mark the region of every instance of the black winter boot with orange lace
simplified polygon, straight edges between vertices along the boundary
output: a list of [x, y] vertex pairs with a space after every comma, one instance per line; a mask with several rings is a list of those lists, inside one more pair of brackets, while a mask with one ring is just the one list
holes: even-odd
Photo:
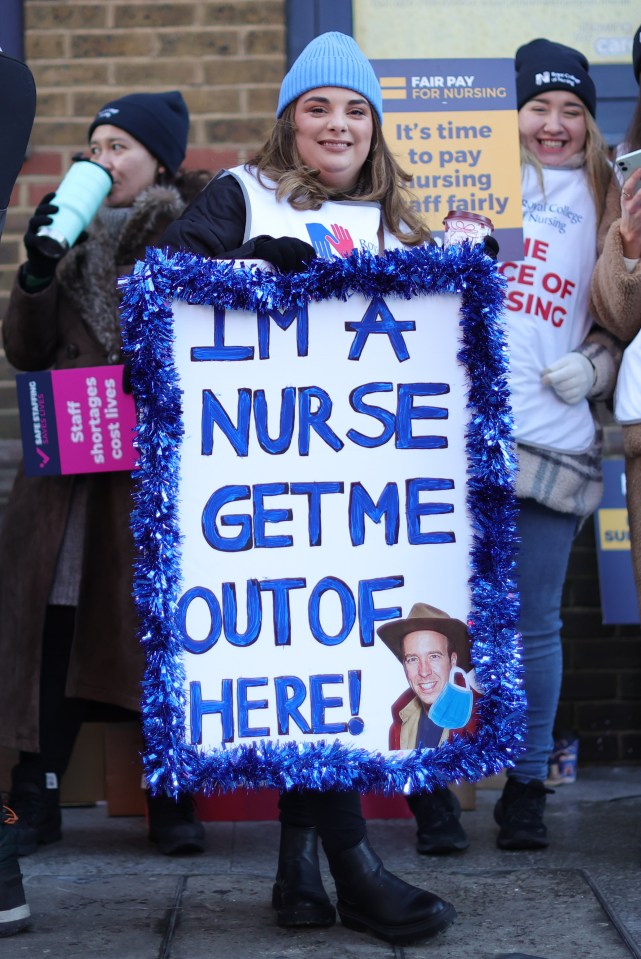
[[3, 805], [0, 820], [0, 938], [13, 935], [25, 929], [30, 924], [30, 910], [26, 901], [18, 859], [18, 839], [16, 831], [17, 816], [9, 807]]

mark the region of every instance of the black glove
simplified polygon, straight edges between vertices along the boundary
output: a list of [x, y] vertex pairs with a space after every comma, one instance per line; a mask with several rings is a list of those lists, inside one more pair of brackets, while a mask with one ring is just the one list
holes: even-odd
[[50, 279], [54, 275], [57, 263], [56, 259], [42, 253], [38, 247], [37, 231], [41, 227], [52, 223], [52, 215], [58, 212], [58, 207], [51, 202], [55, 198], [55, 193], [49, 193], [43, 197], [29, 221], [27, 231], [24, 236], [24, 243], [27, 253], [26, 273], [30, 276], [41, 280]]
[[282, 272], [302, 272], [307, 269], [310, 262], [316, 258], [315, 250], [311, 245], [297, 238], [288, 236], [276, 238], [266, 235], [262, 235], [254, 239], [254, 253], [256, 258], [263, 259], [270, 263]]
[[495, 237], [491, 235], [486, 235], [483, 240], [485, 254], [494, 260], [497, 259], [499, 251], [499, 244]]

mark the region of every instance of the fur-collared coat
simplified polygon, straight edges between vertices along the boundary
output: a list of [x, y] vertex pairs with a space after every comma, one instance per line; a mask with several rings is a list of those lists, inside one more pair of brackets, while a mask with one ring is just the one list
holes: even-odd
[[[592, 312], [599, 323], [627, 345], [641, 329], [641, 261], [637, 262], [633, 271], [629, 273], [624, 262], [619, 219], [609, 229], [601, 256], [598, 261], [592, 278]], [[638, 597], [641, 607], [641, 424], [622, 426], [625, 460], [628, 510], [630, 527], [632, 558]]]
[[[182, 212], [186, 203], [174, 187], [152, 186], [140, 193], [128, 218], [109, 230], [96, 219], [86, 240], [78, 244], [60, 261], [53, 281], [40, 292], [25, 292], [17, 276], [2, 327], [7, 359], [20, 370], [64, 369], [122, 363], [116, 278], [131, 271], [135, 260], [144, 258], [146, 246], [155, 245], [169, 223]], [[38, 751], [38, 707], [43, 624], [77, 477], [25, 477], [20, 467], [10, 497], [0, 547], [0, 743], [15, 750]], [[80, 481], [86, 485], [86, 516], [76, 623], [67, 683], [67, 695], [138, 710], [144, 661], [137, 635], [138, 626], [132, 595], [133, 544], [129, 526], [132, 481], [127, 471], [89, 475]]]

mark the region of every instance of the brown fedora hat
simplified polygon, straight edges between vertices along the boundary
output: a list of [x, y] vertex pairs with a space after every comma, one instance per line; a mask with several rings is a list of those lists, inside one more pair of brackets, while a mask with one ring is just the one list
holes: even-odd
[[466, 625], [460, 620], [453, 618], [443, 611], [435, 607], [422, 603], [415, 603], [412, 607], [408, 618], [404, 619], [397, 618], [381, 625], [377, 630], [378, 635], [399, 660], [403, 663], [402, 641], [405, 635], [412, 632], [426, 630], [437, 632], [450, 639], [457, 655], [457, 665], [468, 671], [470, 667], [469, 635]]

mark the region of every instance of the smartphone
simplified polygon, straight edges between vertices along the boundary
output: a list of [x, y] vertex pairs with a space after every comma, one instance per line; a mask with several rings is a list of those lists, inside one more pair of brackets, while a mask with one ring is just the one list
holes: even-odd
[[[626, 154], [621, 155], [614, 160], [622, 176], [623, 180], [627, 180], [630, 175], [641, 166], [641, 150], [637, 150]], [[641, 186], [641, 182], [640, 180], [635, 189], [635, 193]]]

